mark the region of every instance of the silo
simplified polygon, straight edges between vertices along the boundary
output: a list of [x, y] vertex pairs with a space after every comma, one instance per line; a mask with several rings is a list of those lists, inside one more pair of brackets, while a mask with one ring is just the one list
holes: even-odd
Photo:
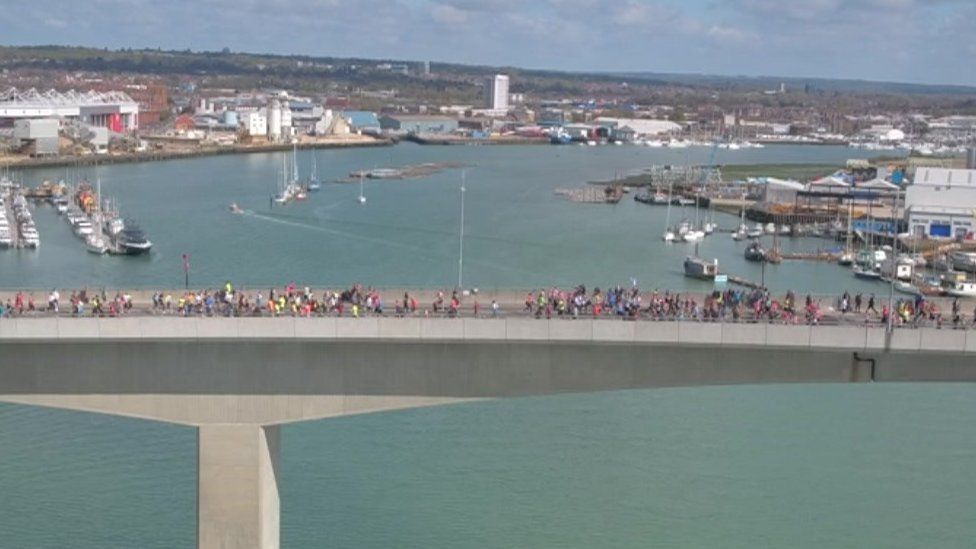
[[276, 99], [271, 102], [271, 104], [268, 110], [268, 115], [267, 119], [268, 127], [268, 135], [270, 140], [275, 142], [280, 141], [281, 137], [282, 123], [282, 110], [280, 102]]

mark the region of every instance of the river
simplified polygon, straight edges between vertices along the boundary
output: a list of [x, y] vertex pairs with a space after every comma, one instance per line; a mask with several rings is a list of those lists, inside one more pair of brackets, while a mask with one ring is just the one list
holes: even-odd
[[[970, 473], [976, 454], [976, 389], [966, 385], [783, 386], [653, 390], [506, 400], [364, 416], [286, 426], [282, 432], [282, 547], [433, 548], [590, 547], [971, 547], [976, 535], [976, 476]], [[191, 254], [191, 284], [215, 284], [229, 278], [241, 284], [348, 284], [355, 281], [386, 286], [449, 286], [456, 280], [460, 173], [454, 169], [420, 180], [366, 183], [367, 205], [357, 204], [358, 185], [328, 185], [304, 203], [268, 211], [268, 198], [282, 157], [276, 153], [109, 166], [98, 169], [104, 193], [116, 197], [126, 215], [137, 219], [156, 244], [148, 258], [91, 257], [51, 209], [39, 206], [36, 217], [43, 244], [39, 251], [0, 251], [0, 287], [155, 286], [182, 285], [181, 253]], [[445, 161], [467, 163], [465, 218], [465, 283], [481, 287], [624, 283], [635, 277], [644, 288], [707, 288], [680, 275], [680, 263], [690, 248], [661, 244], [664, 210], [625, 200], [616, 206], [571, 204], [551, 191], [657, 163], [701, 163], [709, 157], [705, 149], [675, 151], [626, 147], [399, 147], [318, 152], [319, 177], [332, 180], [356, 169]], [[121, 418], [0, 404], [0, 546], [41, 548], [190, 547], [195, 543], [196, 439], [193, 429]], [[847, 288], [873, 291], [834, 265], [787, 262], [767, 269], [767, 280], [774, 288], [823, 293]], [[761, 150], [719, 151], [717, 162], [840, 162], [857, 153], [846, 148], [781, 146]], [[702, 255], [718, 257], [724, 269], [752, 279], [760, 276], [726, 235], [715, 235], [701, 246]], [[63, 175], [56, 169], [27, 172], [28, 184]], [[232, 200], [253, 213], [240, 217], [226, 212]], [[827, 241], [797, 240], [787, 245], [806, 250]], [[299, 152], [301, 169], [307, 171], [310, 152]], [[719, 223], [731, 227], [737, 220], [725, 215]]]

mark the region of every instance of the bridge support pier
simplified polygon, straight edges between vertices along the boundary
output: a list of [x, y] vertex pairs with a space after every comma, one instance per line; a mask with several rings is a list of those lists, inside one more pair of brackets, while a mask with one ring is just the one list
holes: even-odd
[[280, 544], [279, 526], [280, 514], [278, 486], [280, 433], [278, 426], [236, 425], [206, 425], [198, 427], [198, 549], [278, 549]]

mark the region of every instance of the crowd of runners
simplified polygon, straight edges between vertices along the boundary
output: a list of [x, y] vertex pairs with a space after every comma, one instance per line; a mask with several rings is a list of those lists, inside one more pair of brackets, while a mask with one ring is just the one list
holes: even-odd
[[959, 299], [939, 302], [921, 296], [896, 298], [890, 311], [888, 298], [845, 292], [838, 297], [806, 295], [800, 298], [792, 290], [778, 295], [764, 289], [748, 290], [729, 289], [703, 294], [640, 290], [636, 285], [588, 289], [584, 284], [571, 289], [552, 288], [527, 292], [520, 304], [516, 298], [504, 303], [482, 299], [476, 290], [427, 292], [428, 298], [423, 303], [411, 292], [384, 297], [378, 289], [357, 285], [341, 290], [316, 291], [293, 284], [265, 290], [240, 290], [227, 281], [221, 288], [178, 292], [154, 291], [147, 303], [136, 303], [130, 293], [81, 290], [72, 292], [66, 298], [53, 289], [40, 305], [32, 292], [17, 292], [0, 301], [0, 318], [49, 314], [79, 317], [117, 317], [135, 314], [171, 315], [189, 317], [218, 317], [266, 316], [313, 317], [319, 316], [360, 317], [368, 316], [473, 317], [523, 316], [537, 318], [616, 318], [634, 320], [719, 322], [771, 322], [791, 324], [850, 323], [878, 323], [915, 326], [926, 325], [963, 327], [976, 324], [976, 307], [967, 315]]

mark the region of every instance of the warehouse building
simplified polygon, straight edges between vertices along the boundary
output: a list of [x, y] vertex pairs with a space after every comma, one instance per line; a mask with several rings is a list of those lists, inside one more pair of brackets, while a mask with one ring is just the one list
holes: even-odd
[[18, 140], [21, 147], [26, 147], [28, 153], [32, 156], [42, 156], [57, 155], [59, 151], [59, 120], [51, 118], [43, 119], [19, 119], [14, 122], [14, 138]]
[[918, 168], [913, 184], [906, 189], [905, 206], [910, 231], [913, 235], [937, 238], [963, 238], [971, 235], [976, 227], [974, 220], [976, 213], [976, 170], [947, 169], [939, 168]]
[[458, 119], [446, 116], [426, 115], [384, 115], [379, 120], [381, 129], [385, 132], [399, 135], [414, 134], [449, 134], [455, 132], [458, 128]]

